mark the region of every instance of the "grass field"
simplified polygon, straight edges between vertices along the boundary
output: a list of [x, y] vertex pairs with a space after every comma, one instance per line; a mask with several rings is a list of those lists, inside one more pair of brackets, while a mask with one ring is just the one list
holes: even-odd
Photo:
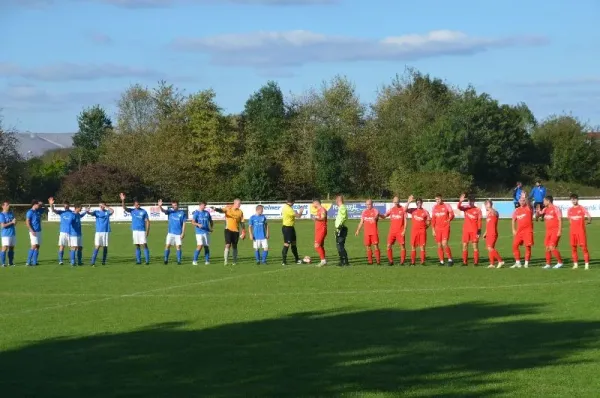
[[[153, 223], [150, 242], [154, 262], [150, 266], [134, 264], [129, 225], [113, 225], [108, 265], [94, 268], [56, 265], [57, 226], [46, 222], [39, 268], [24, 268], [28, 239], [20, 227], [17, 267], [0, 269], [0, 390], [3, 397], [215, 397], [350, 396], [473, 397], [477, 396], [578, 397], [600, 397], [600, 321], [598, 261], [593, 261], [591, 270], [541, 270], [544, 263], [542, 246], [543, 226], [537, 223], [533, 269], [490, 270], [484, 267], [438, 267], [431, 239], [428, 267], [366, 266], [360, 238], [347, 239], [353, 266], [348, 268], [299, 266], [281, 267], [279, 226], [274, 226], [270, 266], [254, 266], [250, 242], [242, 242], [240, 254], [243, 259], [235, 268], [222, 266], [222, 224], [218, 224], [213, 239], [213, 265], [191, 266], [191, 257], [195, 243], [192, 233], [186, 237], [184, 265], [162, 265], [162, 254], [167, 225]], [[298, 225], [300, 253], [315, 256], [312, 247], [312, 223], [304, 222]], [[504, 220], [500, 226], [499, 252], [510, 261], [510, 225]], [[594, 223], [589, 230], [592, 259], [600, 257], [600, 227]], [[84, 226], [85, 256], [89, 260], [94, 227]], [[334, 260], [334, 240], [329, 237], [327, 250]], [[460, 256], [458, 241], [452, 241], [456, 259]], [[459, 238], [460, 222], [455, 222], [454, 237]], [[562, 243], [563, 256], [570, 258], [570, 250]]]

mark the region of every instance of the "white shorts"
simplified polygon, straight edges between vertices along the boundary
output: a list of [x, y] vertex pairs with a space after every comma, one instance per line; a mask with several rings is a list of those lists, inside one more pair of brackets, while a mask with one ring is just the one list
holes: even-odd
[[16, 237], [14, 236], [10, 237], [2, 237], [1, 239], [1, 243], [2, 247], [11, 247], [16, 246]]
[[133, 231], [132, 235], [133, 237], [133, 244], [136, 245], [143, 245], [147, 243], [146, 234], [146, 232], [144, 231]]
[[166, 239], [166, 245], [171, 246], [181, 246], [182, 244], [181, 235], [174, 234], [168, 233]]
[[268, 250], [268, 240], [266, 239], [259, 239], [253, 241], [253, 248], [256, 250], [260, 249], [267, 250]]
[[30, 243], [32, 246], [37, 245], [41, 245], [42, 238], [41, 235], [41, 231], [37, 232], [36, 231], [34, 236], [31, 232], [29, 232], [30, 238]]
[[196, 238], [197, 246], [209, 246], [210, 244], [210, 237], [208, 233], [204, 234], [196, 234]]
[[94, 242], [95, 242], [95, 246], [100, 247], [108, 247], [109, 236], [109, 232], [96, 232]]
[[70, 236], [69, 239], [69, 247], [82, 247], [82, 237], [80, 236]]
[[58, 246], [70, 247], [70, 234], [62, 232], [61, 231], [59, 235]]

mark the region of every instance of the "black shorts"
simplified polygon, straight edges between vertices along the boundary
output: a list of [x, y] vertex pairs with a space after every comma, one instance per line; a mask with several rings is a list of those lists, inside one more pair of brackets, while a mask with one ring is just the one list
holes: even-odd
[[541, 210], [545, 208], [543, 207], [545, 207], [543, 202], [534, 202], [534, 209], [538, 209], [539, 208]]
[[238, 245], [240, 233], [237, 231], [230, 231], [232, 230], [225, 229], [225, 234], [224, 232], [225, 238], [225, 244], [229, 244]]
[[284, 226], [282, 227], [282, 231], [284, 242], [284, 243], [288, 243], [288, 244], [296, 242], [296, 232], [294, 227], [292, 226]]

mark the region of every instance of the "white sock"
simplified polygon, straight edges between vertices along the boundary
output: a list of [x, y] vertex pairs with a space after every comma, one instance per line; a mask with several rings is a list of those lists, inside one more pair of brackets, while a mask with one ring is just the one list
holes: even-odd
[[229, 256], [229, 248], [225, 248], [224, 253], [224, 258], [227, 263]]

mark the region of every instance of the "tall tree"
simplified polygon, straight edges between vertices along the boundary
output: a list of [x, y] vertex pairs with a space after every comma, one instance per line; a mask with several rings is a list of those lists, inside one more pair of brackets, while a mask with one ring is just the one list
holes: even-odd
[[78, 117], [78, 123], [79, 127], [78, 131], [73, 137], [73, 150], [71, 154], [70, 160], [72, 168], [79, 170], [85, 165], [97, 162], [101, 153], [101, 147], [105, 139], [112, 131], [112, 122], [103, 108], [99, 105], [95, 105], [82, 111]]
[[317, 186], [321, 193], [325, 195], [329, 198], [331, 194], [348, 191], [348, 181], [347, 177], [348, 169], [348, 162], [346, 144], [342, 137], [335, 133], [333, 133], [325, 127], [318, 130], [314, 144], [314, 155], [315, 173]]
[[156, 127], [156, 111], [155, 107], [156, 103], [154, 99], [152, 91], [138, 84], [129, 87], [121, 96], [118, 102], [117, 109], [117, 133], [150, 133], [155, 131]]
[[15, 134], [15, 131], [4, 127], [3, 124], [2, 114], [0, 112], [0, 198], [13, 199], [18, 199], [22, 190], [23, 172], [24, 169], [21, 157], [18, 152], [18, 141]]

